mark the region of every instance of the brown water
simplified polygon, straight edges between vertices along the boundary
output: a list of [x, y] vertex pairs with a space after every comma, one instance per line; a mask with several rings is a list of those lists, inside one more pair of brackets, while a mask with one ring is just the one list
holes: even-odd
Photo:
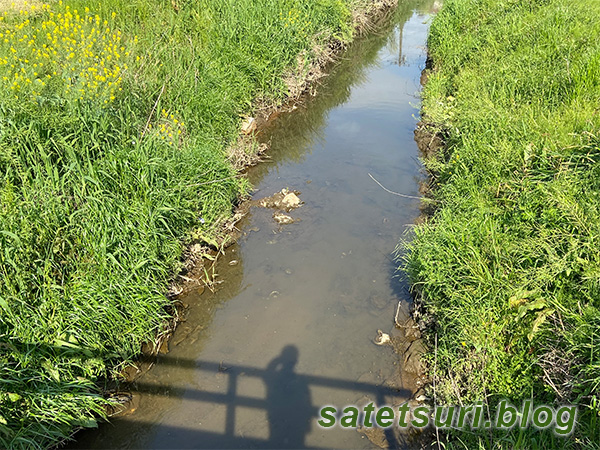
[[281, 227], [272, 220], [272, 210], [253, 208], [241, 224], [243, 235], [238, 244], [229, 248], [216, 267], [219, 283], [216, 292], [192, 293], [183, 300], [191, 305], [187, 321], [179, 326], [170, 344], [170, 352], [159, 357], [156, 365], [134, 385], [140, 402], [135, 411], [93, 431], [80, 434], [75, 448], [278, 448], [282, 447], [367, 448], [374, 446], [356, 430], [318, 428], [315, 418], [321, 405], [344, 406], [369, 399], [381, 404], [397, 403], [410, 397], [414, 381], [403, 374], [392, 348], [373, 345], [377, 329], [392, 330], [396, 305], [400, 299], [406, 317], [410, 299], [405, 282], [397, 278], [392, 254], [397, 243], [419, 213], [419, 201], [388, 194], [369, 177], [369, 173], [392, 191], [418, 196], [419, 162], [413, 135], [418, 113], [419, 76], [424, 64], [429, 11], [434, 1], [405, 1], [377, 32], [355, 43], [319, 89], [317, 96], [295, 111], [278, 118], [265, 137], [271, 141], [270, 160], [251, 170], [248, 177], [256, 188], [255, 198], [266, 197], [286, 187], [300, 190], [304, 206], [289, 213], [300, 222]]

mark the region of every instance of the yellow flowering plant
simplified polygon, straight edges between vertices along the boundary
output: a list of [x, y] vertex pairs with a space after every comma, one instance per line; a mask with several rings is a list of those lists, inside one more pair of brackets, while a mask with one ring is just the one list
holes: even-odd
[[185, 131], [185, 124], [176, 114], [170, 113], [166, 110], [162, 109], [159, 119], [154, 125], [150, 123], [148, 124], [148, 128], [151, 133], [160, 139], [160, 140], [172, 145], [176, 145], [180, 144]]
[[4, 93], [8, 92], [19, 101], [39, 101], [45, 99], [64, 101], [91, 100], [101, 104], [111, 103], [122, 89], [123, 74], [129, 69], [128, 62], [133, 58], [130, 48], [137, 43], [137, 38], [126, 41], [122, 33], [111, 25], [117, 13], [113, 13], [109, 19], [103, 19], [86, 7], [82, 12], [60, 2], [51, 4], [25, 4], [21, 9], [11, 14], [5, 11], [0, 22], [0, 80]]
[[300, 37], [306, 39], [311, 30], [312, 21], [308, 17], [307, 15], [303, 13], [297, 8], [291, 8], [285, 15], [282, 11], [280, 14], [280, 18], [284, 25], [284, 29], [288, 29], [294, 32]]

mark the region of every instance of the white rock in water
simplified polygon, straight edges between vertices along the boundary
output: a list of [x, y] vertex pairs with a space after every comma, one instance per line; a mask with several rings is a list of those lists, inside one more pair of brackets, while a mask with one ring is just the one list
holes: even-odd
[[287, 215], [280, 213], [275, 213], [272, 218], [280, 224], [290, 224], [294, 222], [293, 218]]
[[295, 193], [291, 192], [287, 194], [286, 194], [282, 200], [282, 205], [286, 208], [296, 208], [301, 204], [301, 200], [299, 198]]

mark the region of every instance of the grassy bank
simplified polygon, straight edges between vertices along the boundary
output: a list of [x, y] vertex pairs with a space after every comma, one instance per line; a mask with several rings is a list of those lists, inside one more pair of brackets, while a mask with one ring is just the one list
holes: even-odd
[[434, 213], [427, 223], [418, 227], [407, 258], [407, 269], [431, 323], [429, 331], [431, 377], [435, 377], [437, 402], [457, 404], [485, 400], [491, 407], [504, 397], [518, 405], [532, 396], [536, 403], [578, 404], [580, 424], [569, 438], [556, 437], [551, 431], [451, 432], [449, 448], [561, 448], [598, 447], [600, 440], [599, 394], [600, 380], [600, 61], [600, 3], [577, 0], [548, 0], [541, 2], [485, 0], [447, 0], [432, 25], [429, 46], [434, 69], [424, 90], [423, 110], [425, 120], [436, 124], [446, 137], [446, 148], [425, 162], [433, 177]]
[[294, 72], [299, 79], [320, 46], [352, 39], [352, 12], [373, 2], [345, 0], [299, 0], [103, 1], [76, 0], [49, 4], [0, 1], [0, 182], [0, 448], [42, 448], [62, 440], [77, 427], [95, 426], [107, 401], [98, 382], [112, 376], [122, 363], [136, 357], [143, 342], [152, 340], [160, 333], [168, 313], [167, 286], [180, 266], [183, 246], [198, 235], [210, 236], [246, 187], [227, 160], [226, 149], [238, 135], [242, 115], [249, 112], [255, 98], [275, 103], [284, 99], [288, 88], [283, 80]]

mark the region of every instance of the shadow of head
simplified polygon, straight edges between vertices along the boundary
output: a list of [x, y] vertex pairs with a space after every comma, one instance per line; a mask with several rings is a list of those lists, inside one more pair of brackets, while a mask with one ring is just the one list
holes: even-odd
[[268, 367], [272, 370], [282, 372], [293, 372], [294, 368], [298, 362], [299, 352], [297, 347], [293, 345], [288, 345], [283, 348], [280, 355], [275, 358]]

